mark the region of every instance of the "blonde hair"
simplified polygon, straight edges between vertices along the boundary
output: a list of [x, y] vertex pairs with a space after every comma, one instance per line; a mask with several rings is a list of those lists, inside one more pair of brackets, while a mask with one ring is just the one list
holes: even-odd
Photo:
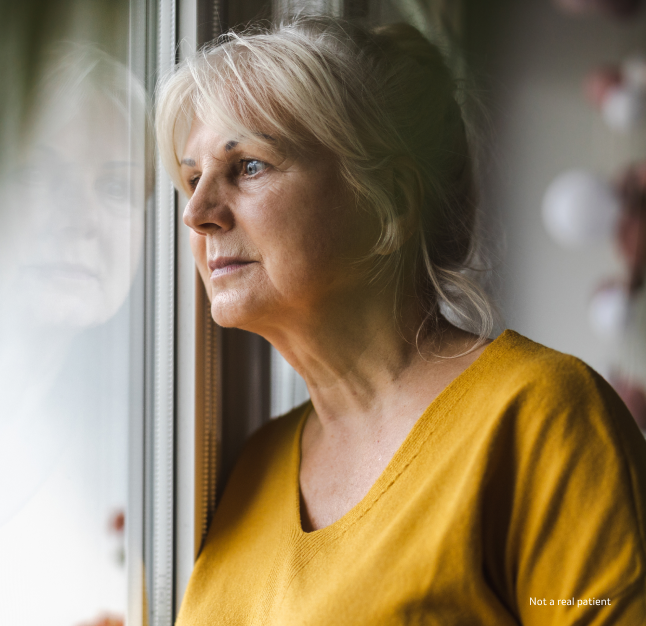
[[[263, 134], [277, 137], [289, 150], [302, 151], [321, 145], [336, 155], [342, 176], [354, 194], [359, 207], [377, 212], [383, 229], [370, 255], [373, 277], [384, 274], [395, 281], [396, 312], [400, 306], [406, 272], [413, 271], [416, 295], [426, 317], [420, 329], [437, 323], [442, 314], [456, 324], [477, 334], [481, 343], [493, 332], [493, 309], [483, 289], [468, 275], [474, 255], [477, 196], [473, 172], [473, 162], [462, 112], [456, 100], [456, 84], [438, 49], [411, 25], [399, 24], [368, 30], [354, 23], [330, 17], [303, 17], [276, 26], [239, 33], [230, 32], [179, 65], [161, 86], [157, 110], [157, 138], [162, 161], [176, 184], [181, 189], [180, 158], [194, 116], [203, 123], [263, 142]], [[405, 232], [400, 217], [414, 210], [414, 234]]]

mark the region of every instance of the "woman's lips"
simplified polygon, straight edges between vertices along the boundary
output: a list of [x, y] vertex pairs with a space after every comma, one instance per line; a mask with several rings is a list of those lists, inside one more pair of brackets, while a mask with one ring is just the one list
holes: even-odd
[[95, 281], [99, 279], [98, 273], [93, 269], [83, 264], [71, 263], [42, 263], [44, 264], [28, 266], [24, 269], [31, 274], [47, 280], [54, 280], [61, 279], [79, 281]]
[[212, 280], [220, 276], [232, 273], [246, 266], [255, 262], [235, 257], [217, 257], [217, 258], [208, 262], [208, 266], [211, 271], [211, 280]]

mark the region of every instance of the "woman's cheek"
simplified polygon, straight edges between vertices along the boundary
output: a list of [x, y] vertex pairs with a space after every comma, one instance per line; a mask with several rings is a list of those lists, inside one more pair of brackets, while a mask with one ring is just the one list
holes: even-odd
[[190, 244], [193, 255], [195, 259], [198, 270], [204, 284], [209, 301], [211, 301], [211, 291], [210, 274], [207, 263], [206, 237], [197, 233], [193, 229], [190, 232]]

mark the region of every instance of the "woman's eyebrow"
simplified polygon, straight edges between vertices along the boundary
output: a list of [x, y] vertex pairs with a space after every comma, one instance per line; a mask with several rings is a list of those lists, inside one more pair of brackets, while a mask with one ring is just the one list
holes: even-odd
[[[224, 145], [225, 152], [229, 152], [234, 148], [239, 145], [240, 142], [236, 140], [230, 140]], [[185, 165], [191, 167], [195, 167], [196, 162], [193, 158], [189, 157], [183, 157], [180, 162], [181, 165]], [[272, 142], [277, 141], [271, 136], [260, 132], [254, 134], [265, 139]]]
[[[236, 140], [229, 140], [225, 145], [225, 151], [227, 152], [231, 150], [237, 146], [240, 142]], [[276, 143], [275, 138], [267, 134], [261, 132], [257, 132], [253, 134], [266, 140], [271, 142]]]

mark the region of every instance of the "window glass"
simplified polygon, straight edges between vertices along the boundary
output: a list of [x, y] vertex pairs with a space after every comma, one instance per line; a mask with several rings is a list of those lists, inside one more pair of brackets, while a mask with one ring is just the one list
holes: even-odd
[[65, 35], [43, 47], [22, 132], [3, 155], [0, 177], [0, 495], [0, 624], [71, 626], [123, 623], [127, 615], [129, 558], [127, 536], [141, 531], [133, 527], [128, 503], [142, 470], [129, 460], [141, 420], [143, 261], [146, 185], [146, 98], [144, 88], [129, 66], [129, 8], [127, 2], [97, 3], [95, 13], [77, 1], [58, 30]]
[[271, 399], [270, 416], [274, 418], [282, 415], [309, 399], [309, 393], [305, 382], [276, 349], [271, 347]]

